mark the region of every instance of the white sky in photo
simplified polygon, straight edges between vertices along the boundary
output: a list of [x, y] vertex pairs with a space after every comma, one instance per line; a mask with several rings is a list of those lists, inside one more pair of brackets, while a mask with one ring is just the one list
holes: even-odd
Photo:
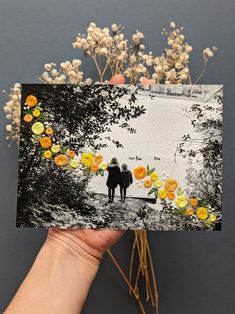
[[[113, 139], [119, 141], [123, 144], [124, 148], [117, 148], [114, 144], [107, 142], [109, 146], [99, 151], [104, 157], [104, 161], [109, 162], [112, 157], [116, 157], [120, 165], [125, 162], [132, 171], [136, 166], [141, 165], [146, 166], [147, 162], [151, 167], [155, 167], [160, 179], [168, 177], [175, 178], [184, 189], [184, 182], [186, 173], [187, 163], [187, 159], [183, 159], [178, 152], [175, 160], [175, 153], [178, 145], [181, 141], [182, 136], [186, 134], [190, 134], [192, 138], [198, 137], [191, 125], [191, 120], [184, 115], [183, 109], [187, 108], [196, 103], [205, 102], [203, 100], [192, 98], [178, 97], [163, 95], [158, 95], [151, 100], [149, 96], [149, 91], [140, 91], [141, 95], [137, 95], [138, 100], [135, 105], [143, 105], [146, 109], [146, 113], [137, 118], [129, 121], [130, 126], [136, 129], [136, 134], [127, 133], [128, 131], [117, 126], [112, 127], [112, 132], [107, 134]], [[107, 171], [104, 177], [98, 176], [93, 178], [91, 182], [91, 186], [94, 191], [98, 193], [103, 193], [107, 194], [106, 179], [107, 181]], [[146, 197], [148, 191], [143, 186], [139, 187], [135, 179], [133, 183], [127, 191], [127, 196], [136, 197]], [[136, 155], [143, 160], [129, 160], [129, 157], [135, 157]], [[200, 167], [200, 163], [197, 164], [193, 167]], [[161, 159], [154, 161], [154, 157]], [[122, 99], [122, 104], [127, 101]], [[119, 187], [117, 191], [119, 194]]]

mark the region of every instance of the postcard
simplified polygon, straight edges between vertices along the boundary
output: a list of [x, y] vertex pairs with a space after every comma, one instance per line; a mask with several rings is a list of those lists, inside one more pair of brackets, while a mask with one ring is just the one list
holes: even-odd
[[21, 135], [19, 153], [19, 169], [17, 215], [17, 227], [46, 228], [52, 227], [61, 228], [95, 228], [169, 230], [220, 230], [222, 221], [222, 133], [223, 87], [219, 85], [153, 85], [149, 86], [96, 84], [92, 85], [54, 84], [22, 84], [21, 122]]

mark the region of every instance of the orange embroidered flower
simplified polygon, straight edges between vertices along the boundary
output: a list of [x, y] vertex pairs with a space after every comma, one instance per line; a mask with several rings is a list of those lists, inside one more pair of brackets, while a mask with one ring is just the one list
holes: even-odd
[[42, 147], [46, 149], [50, 147], [52, 143], [51, 138], [46, 136], [44, 138], [43, 136], [40, 140], [40, 144], [41, 146]]
[[165, 189], [169, 192], [173, 192], [178, 186], [178, 184], [176, 180], [172, 179], [167, 179], [165, 185]]
[[144, 187], [148, 188], [152, 186], [152, 181], [150, 179], [146, 179], [144, 182]]
[[206, 220], [208, 217], [209, 216], [208, 211], [206, 207], [199, 207], [197, 211], [197, 217], [201, 220]]
[[95, 162], [98, 164], [100, 164], [103, 160], [103, 156], [101, 155], [97, 155], [95, 158]]
[[174, 192], [167, 192], [167, 198], [170, 200], [174, 200], [175, 199], [175, 195]]
[[185, 210], [185, 215], [187, 216], [191, 216], [195, 213], [194, 212], [193, 208], [190, 207]]
[[33, 120], [33, 116], [30, 114], [26, 114], [23, 119], [24, 121], [29, 123]]
[[146, 176], [147, 172], [146, 168], [142, 166], [140, 166], [134, 169], [134, 175], [136, 179], [140, 180], [144, 178]]
[[195, 198], [191, 198], [190, 201], [190, 203], [192, 207], [196, 207], [198, 204], [198, 200]]
[[30, 96], [27, 96], [26, 101], [27, 106], [30, 107], [34, 107], [37, 103], [38, 101], [36, 97], [32, 95], [28, 95]]
[[99, 168], [97, 164], [92, 164], [90, 168], [92, 172], [97, 172]]
[[73, 158], [74, 158], [75, 154], [76, 153], [72, 150], [71, 149], [68, 153], [68, 157]]
[[45, 133], [49, 135], [52, 135], [53, 133], [53, 129], [51, 127], [47, 127], [49, 128], [46, 128]]
[[68, 163], [68, 159], [65, 155], [61, 155], [61, 154], [57, 156], [54, 158], [55, 165], [56, 164], [58, 166], [66, 166]]

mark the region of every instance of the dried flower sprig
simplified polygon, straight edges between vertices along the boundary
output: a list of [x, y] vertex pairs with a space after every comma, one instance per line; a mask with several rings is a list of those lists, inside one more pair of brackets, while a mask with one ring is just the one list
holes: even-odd
[[9, 99], [6, 103], [3, 108], [6, 115], [6, 118], [12, 122], [6, 125], [6, 130], [8, 133], [7, 140], [11, 140], [16, 141], [17, 144], [19, 144], [20, 134], [20, 112], [21, 92], [21, 86], [19, 83], [15, 83], [13, 87], [11, 89], [9, 95]]

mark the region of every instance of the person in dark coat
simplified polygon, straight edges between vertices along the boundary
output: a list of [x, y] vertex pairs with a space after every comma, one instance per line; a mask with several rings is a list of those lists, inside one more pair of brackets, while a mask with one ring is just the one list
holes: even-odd
[[108, 192], [109, 202], [113, 202], [115, 194], [115, 190], [118, 185], [119, 183], [120, 185], [120, 169], [118, 161], [116, 158], [112, 158], [112, 159], [110, 163], [107, 168], [108, 174], [108, 176], [106, 184], [108, 188]]
[[121, 176], [120, 183], [120, 189], [121, 201], [125, 202], [126, 197], [126, 193], [127, 189], [133, 182], [133, 177], [131, 172], [128, 168], [126, 164], [123, 164], [121, 168], [122, 168], [121, 171], [120, 178]]

